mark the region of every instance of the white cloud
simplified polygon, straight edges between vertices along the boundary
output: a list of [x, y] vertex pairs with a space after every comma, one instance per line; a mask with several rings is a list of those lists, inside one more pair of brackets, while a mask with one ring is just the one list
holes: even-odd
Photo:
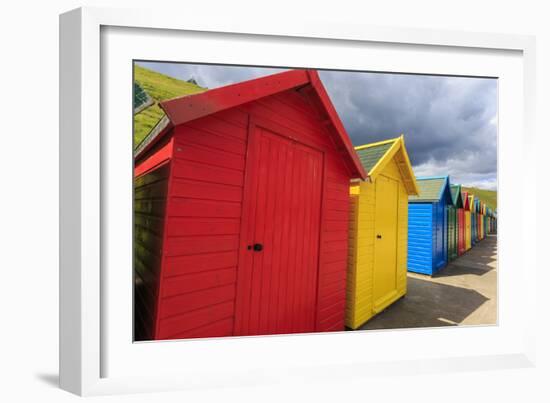
[[452, 159], [445, 162], [431, 160], [425, 163], [417, 165], [413, 167], [414, 172], [417, 177], [432, 176], [439, 176], [450, 175], [451, 184], [461, 184], [468, 187], [474, 187], [489, 190], [497, 190], [497, 180], [493, 173], [484, 174], [476, 173], [468, 169], [469, 160], [460, 160]]

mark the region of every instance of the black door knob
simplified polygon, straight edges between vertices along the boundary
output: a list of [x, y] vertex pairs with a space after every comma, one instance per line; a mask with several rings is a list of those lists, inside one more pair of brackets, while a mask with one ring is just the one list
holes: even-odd
[[253, 250], [257, 252], [262, 251], [263, 247], [263, 245], [259, 243], [257, 243], [253, 245]]
[[379, 234], [376, 235], [377, 239], [381, 239], [383, 237]]

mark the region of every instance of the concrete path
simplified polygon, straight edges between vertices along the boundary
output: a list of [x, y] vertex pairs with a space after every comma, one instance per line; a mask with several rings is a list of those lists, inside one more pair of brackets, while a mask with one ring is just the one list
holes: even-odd
[[497, 235], [490, 235], [467, 252], [432, 277], [412, 273], [408, 273], [407, 295], [401, 299], [361, 327], [362, 330], [463, 325], [495, 324], [497, 315]]

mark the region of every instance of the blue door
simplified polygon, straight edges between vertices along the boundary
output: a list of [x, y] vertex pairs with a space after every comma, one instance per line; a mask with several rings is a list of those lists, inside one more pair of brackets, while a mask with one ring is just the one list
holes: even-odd
[[434, 269], [436, 270], [443, 266], [445, 262], [445, 253], [444, 255], [445, 247], [445, 209], [442, 203], [436, 203], [434, 210], [434, 215], [436, 235], [436, 239], [434, 245], [435, 249], [434, 258]]

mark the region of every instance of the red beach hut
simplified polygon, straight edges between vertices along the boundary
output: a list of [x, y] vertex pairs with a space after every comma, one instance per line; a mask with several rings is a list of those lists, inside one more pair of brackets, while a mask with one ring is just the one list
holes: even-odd
[[166, 115], [135, 151], [135, 339], [139, 340], [270, 334], [343, 330], [345, 313], [350, 179], [365, 178], [366, 174], [316, 71], [310, 70], [293, 70], [167, 101], [160, 104]]
[[462, 197], [461, 185], [451, 185], [451, 192], [453, 203], [456, 209], [457, 223], [457, 247], [459, 256], [463, 254], [465, 250], [464, 227], [465, 224], [464, 219], [464, 203]]

